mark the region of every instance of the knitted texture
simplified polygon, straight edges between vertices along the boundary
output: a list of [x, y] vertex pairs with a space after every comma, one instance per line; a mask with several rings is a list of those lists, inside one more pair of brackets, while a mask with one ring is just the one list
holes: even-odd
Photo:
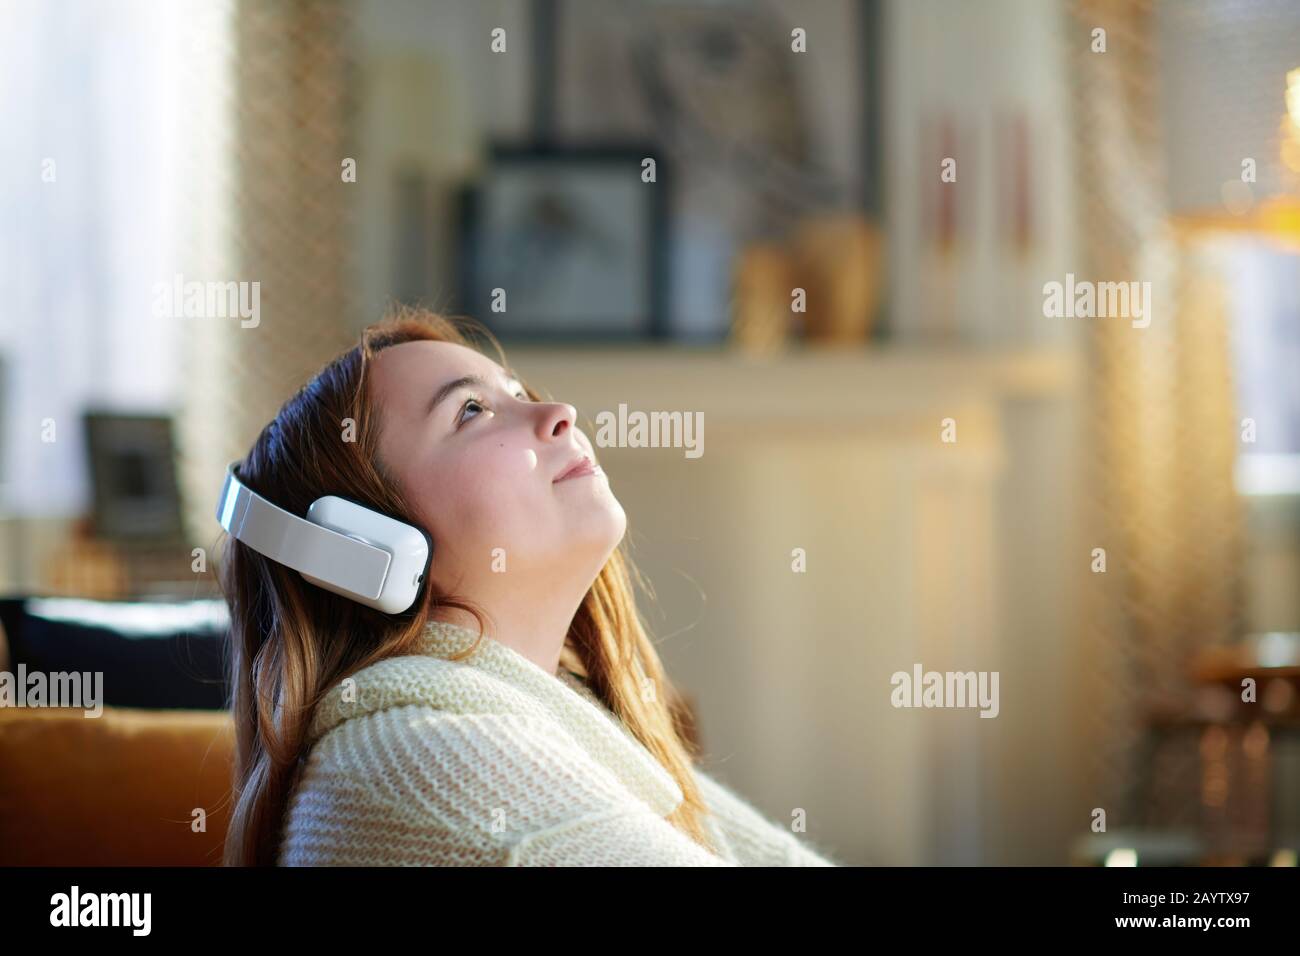
[[824, 852], [775, 823], [700, 769], [693, 771], [709, 811], [705, 819], [718, 854], [710, 852], [664, 819], [683, 801], [674, 778], [577, 676], [563, 670], [551, 675], [518, 652], [486, 635], [473, 655], [458, 663], [444, 658], [472, 644], [478, 632], [443, 622], [430, 622], [415, 654], [381, 661], [340, 682], [323, 697], [310, 724], [308, 758], [289, 801], [279, 855], [280, 865], [593, 866], [835, 866]]

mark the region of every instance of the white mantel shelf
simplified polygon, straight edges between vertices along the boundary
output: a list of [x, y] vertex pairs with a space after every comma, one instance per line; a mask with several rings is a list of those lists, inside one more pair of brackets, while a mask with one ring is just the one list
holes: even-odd
[[778, 428], [783, 424], [836, 430], [859, 427], [877, 428], [886, 422], [982, 404], [986, 406], [1006, 400], [1045, 400], [1067, 397], [1081, 380], [1081, 360], [1075, 353], [1059, 350], [962, 350], [896, 346], [858, 350], [801, 348], [773, 357], [756, 357], [729, 350], [686, 346], [552, 347], [505, 345], [507, 361], [542, 395], [574, 404], [584, 419], [626, 403], [629, 411], [704, 411], [710, 428]]

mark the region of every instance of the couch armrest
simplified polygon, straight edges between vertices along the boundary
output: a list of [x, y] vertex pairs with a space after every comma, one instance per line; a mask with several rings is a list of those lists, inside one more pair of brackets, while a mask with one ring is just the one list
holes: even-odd
[[[227, 711], [133, 709], [105, 707], [100, 717], [87, 717], [82, 709], [0, 707], [0, 866], [219, 865], [228, 821], [234, 745], [233, 720]], [[202, 830], [195, 820], [205, 816]]]

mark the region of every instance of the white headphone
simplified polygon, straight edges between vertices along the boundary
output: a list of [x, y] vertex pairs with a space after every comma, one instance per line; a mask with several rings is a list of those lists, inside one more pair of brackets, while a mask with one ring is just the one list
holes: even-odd
[[217, 509], [217, 520], [226, 531], [253, 550], [298, 572], [308, 581], [327, 590], [389, 614], [402, 613], [414, 603], [428, 570], [433, 545], [424, 531], [339, 496], [323, 496], [312, 503], [305, 519], [276, 506], [244, 485], [238, 477], [238, 462], [229, 464]]

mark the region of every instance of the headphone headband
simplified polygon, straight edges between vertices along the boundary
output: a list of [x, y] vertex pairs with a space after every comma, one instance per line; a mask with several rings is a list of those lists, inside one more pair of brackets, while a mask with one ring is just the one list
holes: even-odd
[[308, 581], [340, 595], [389, 613], [401, 613], [415, 601], [428, 566], [432, 548], [426, 534], [420, 529], [338, 496], [324, 496], [313, 503], [305, 519], [277, 506], [244, 485], [238, 475], [238, 461], [228, 465], [216, 515], [219, 524], [236, 539], [265, 556], [299, 572]]

